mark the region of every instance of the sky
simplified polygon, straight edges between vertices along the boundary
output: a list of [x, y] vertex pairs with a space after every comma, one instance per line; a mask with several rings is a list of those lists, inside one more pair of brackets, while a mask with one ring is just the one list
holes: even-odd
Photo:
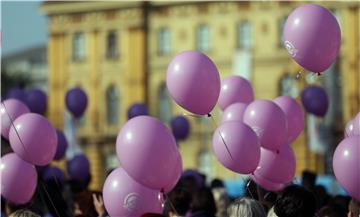
[[2, 41], [1, 48], [2, 56], [6, 56], [10, 54], [15, 53], [19, 51], [39, 45], [46, 44], [47, 40], [47, 19], [45, 15], [40, 14], [39, 7], [41, 3], [40, 1], [5, 1], [1, 0], [1, 23]]

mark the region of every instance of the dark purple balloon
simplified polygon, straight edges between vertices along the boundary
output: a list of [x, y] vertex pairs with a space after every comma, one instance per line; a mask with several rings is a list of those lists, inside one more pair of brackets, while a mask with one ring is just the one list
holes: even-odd
[[65, 136], [62, 131], [57, 129], [56, 131], [58, 140], [56, 153], [54, 159], [55, 160], [59, 160], [63, 158], [65, 156], [66, 150], [68, 146], [67, 140]]
[[190, 130], [190, 124], [188, 120], [188, 119], [181, 115], [178, 116], [174, 117], [173, 117], [171, 121], [171, 125], [172, 133], [173, 133], [176, 140], [183, 140], [187, 138], [189, 134]]
[[90, 175], [90, 165], [89, 161], [85, 155], [81, 154], [74, 156], [67, 164], [67, 170], [70, 177], [72, 179], [82, 182], [86, 182], [88, 179]]
[[31, 112], [40, 114], [44, 114], [46, 112], [47, 106], [47, 96], [45, 92], [39, 89], [32, 89], [26, 93], [26, 103], [29, 108]]
[[142, 103], [136, 103], [132, 104], [130, 108], [128, 110], [128, 119], [135, 118], [133, 117], [144, 115], [148, 115], [149, 113], [148, 114], [148, 109], [146, 105]]
[[301, 99], [306, 111], [317, 116], [324, 117], [328, 109], [329, 103], [327, 94], [323, 88], [318, 86], [309, 86], [302, 91], [301, 95]]
[[65, 102], [68, 110], [72, 113], [74, 117], [78, 118], [78, 117], [82, 116], [85, 111], [86, 110], [88, 101], [86, 93], [80, 88], [73, 88], [69, 90], [68, 91], [66, 95]]
[[13, 88], [8, 91], [5, 98], [8, 99], [16, 99], [21, 101], [25, 103], [26, 103], [26, 94], [24, 90], [16, 87], [17, 88]]
[[45, 181], [55, 181], [62, 184], [65, 182], [65, 177], [64, 173], [60, 168], [56, 167], [47, 167], [43, 173], [42, 172], [42, 177], [44, 180]]
[[188, 177], [193, 177], [195, 180], [197, 184], [197, 187], [203, 187], [205, 183], [205, 181], [201, 175], [200, 174], [200, 173], [192, 169], [188, 169], [184, 170], [181, 176], [182, 179]]
[[46, 169], [50, 167], [49, 163], [48, 165], [42, 166], [35, 166], [36, 169], [39, 175], [42, 175], [46, 170]]

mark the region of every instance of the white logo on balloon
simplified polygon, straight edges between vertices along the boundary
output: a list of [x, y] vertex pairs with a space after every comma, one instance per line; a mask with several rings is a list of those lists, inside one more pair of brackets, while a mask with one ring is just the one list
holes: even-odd
[[123, 207], [130, 212], [134, 211], [140, 204], [140, 202], [141, 198], [139, 194], [135, 193], [131, 193], [129, 194], [125, 197]]
[[285, 42], [285, 46], [289, 54], [293, 57], [295, 57], [298, 51], [293, 44], [289, 41], [285, 41], [284, 44]]
[[262, 128], [254, 126], [255, 127], [251, 127], [254, 132], [255, 132], [258, 137], [261, 137], [264, 131]]

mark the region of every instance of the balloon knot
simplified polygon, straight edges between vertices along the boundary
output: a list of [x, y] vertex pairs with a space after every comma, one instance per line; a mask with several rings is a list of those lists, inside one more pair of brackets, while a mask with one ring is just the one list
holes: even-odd
[[207, 115], [207, 117], [211, 117], [212, 116], [209, 112]]
[[276, 153], [279, 154], [281, 152], [278, 150], [276, 150]]

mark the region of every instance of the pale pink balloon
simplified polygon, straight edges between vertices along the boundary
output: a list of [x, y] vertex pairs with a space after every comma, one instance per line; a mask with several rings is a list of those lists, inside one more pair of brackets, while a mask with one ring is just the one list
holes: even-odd
[[216, 130], [213, 135], [212, 145], [215, 156], [219, 160], [222, 165], [231, 170], [238, 173], [247, 174], [252, 173], [256, 168], [259, 162], [260, 156], [260, 145], [257, 137], [255, 133], [250, 127], [243, 123], [239, 121], [233, 121], [229, 122], [226, 122], [221, 125]]
[[252, 87], [249, 81], [239, 76], [234, 75], [232, 76], [227, 77], [222, 81], [221, 86], [220, 94], [219, 98], [218, 103], [221, 109], [224, 110], [229, 106], [234, 103], [235, 103], [239, 102], [248, 104], [254, 100], [254, 95]]
[[243, 121], [243, 117], [247, 106], [247, 104], [243, 103], [236, 103], [232, 104], [225, 109], [222, 115], [221, 123], [223, 123], [229, 121]]
[[255, 131], [259, 138], [261, 146], [264, 148], [272, 150], [279, 150], [282, 146], [286, 145], [287, 137], [286, 139], [287, 131], [287, 126], [286, 117], [284, 113], [280, 107], [272, 101], [268, 100], [256, 100], [248, 105], [245, 112], [243, 120], [244, 120], [244, 123], [248, 125]]
[[302, 108], [299, 103], [297, 103], [295, 99], [291, 97], [287, 96], [280, 96], [273, 100], [282, 110], [285, 114], [287, 122], [287, 143], [290, 144], [295, 141], [295, 139], [299, 136], [301, 132], [304, 128], [304, 112]]
[[162, 206], [161, 195], [160, 191], [156, 190], [150, 189], [140, 184], [134, 180], [127, 174], [123, 168], [118, 168], [113, 171], [110, 174], [106, 179], [103, 188], [103, 194], [104, 204], [107, 211], [110, 217], [133, 217], [140, 216], [146, 213], [162, 213]]
[[360, 136], [353, 136], [344, 139], [337, 147], [334, 153], [333, 160], [333, 167], [334, 173], [341, 186], [344, 188], [347, 193], [358, 200], [360, 200]]
[[9, 132], [15, 119], [23, 114], [31, 112], [28, 108], [24, 103], [19, 100], [15, 99], [9, 99], [2, 102], [1, 103], [0, 109], [1, 115], [1, 134], [4, 138], [9, 139]]
[[269, 191], [276, 192], [277, 192], [283, 189], [286, 185], [281, 183], [276, 183], [268, 180], [264, 178], [259, 175], [251, 175], [251, 178], [252, 180], [263, 188]]
[[348, 122], [345, 128], [345, 137], [360, 136], [360, 111], [353, 119]]
[[287, 183], [293, 180], [294, 176], [295, 176], [296, 162], [295, 156], [293, 151], [289, 145], [285, 145], [277, 152], [276, 152], [262, 148], [261, 149], [260, 161], [257, 168], [254, 173], [255, 176], [261, 177], [275, 183]]
[[169, 180], [171, 180], [168, 185], [168, 186], [164, 188], [164, 192], [166, 193], [171, 191], [176, 185], [180, 179], [181, 177], [183, 168], [182, 163], [182, 158], [179, 152], [177, 159], [176, 160], [176, 164], [175, 168], [172, 172], [173, 177]]

